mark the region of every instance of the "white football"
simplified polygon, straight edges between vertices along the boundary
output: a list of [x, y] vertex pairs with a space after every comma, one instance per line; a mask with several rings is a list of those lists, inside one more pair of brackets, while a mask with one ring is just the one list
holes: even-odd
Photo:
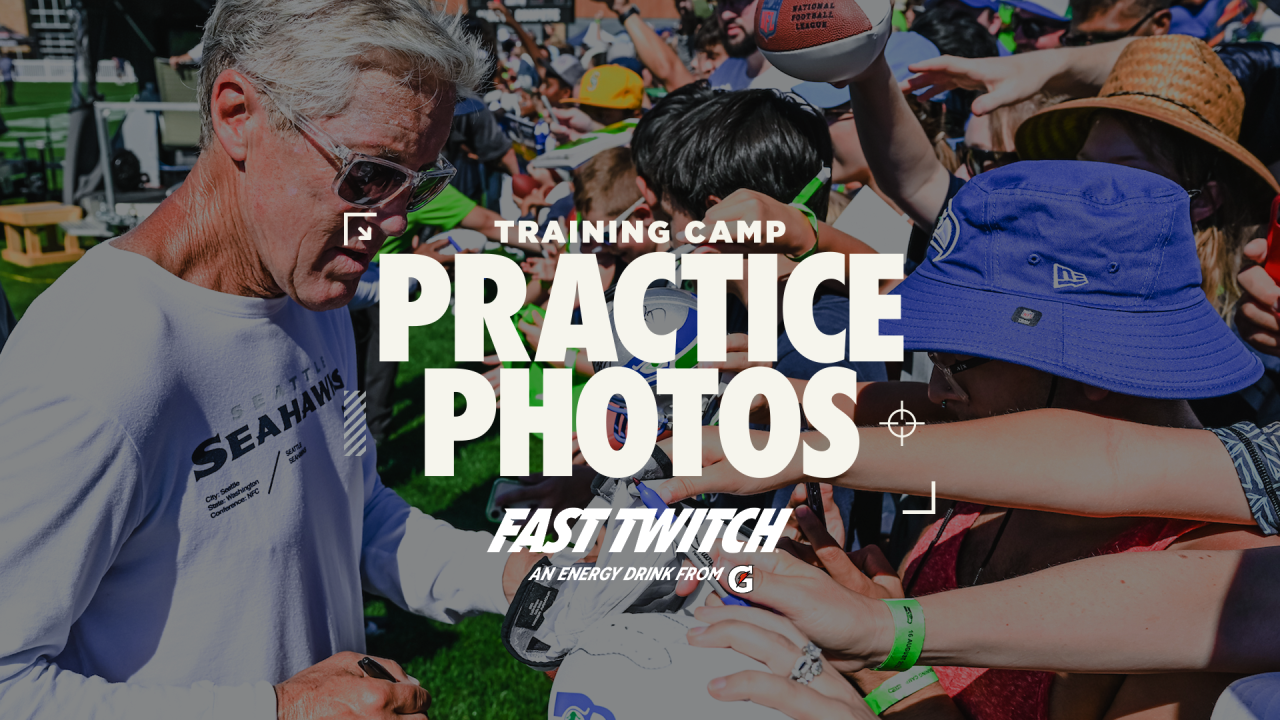
[[686, 640], [687, 629], [704, 624], [685, 614], [616, 614], [600, 620], [581, 635], [577, 648], [564, 659], [554, 681], [548, 706], [548, 717], [554, 720], [649, 720], [653, 718], [696, 718], [700, 720], [785, 720], [786, 716], [773, 709], [747, 702], [722, 702], [709, 695], [706, 685], [713, 679], [746, 670], [769, 671], [766, 666], [731, 649], [691, 647]]
[[889, 0], [759, 0], [755, 22], [757, 45], [770, 62], [788, 75], [806, 81], [835, 83], [849, 80], [861, 74], [882, 53], [892, 29], [893, 3]]

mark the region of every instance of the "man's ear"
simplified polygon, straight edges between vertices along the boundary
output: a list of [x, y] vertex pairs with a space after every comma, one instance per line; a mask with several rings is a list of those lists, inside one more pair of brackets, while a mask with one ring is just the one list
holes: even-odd
[[266, 120], [266, 110], [257, 91], [240, 72], [230, 69], [221, 72], [214, 82], [211, 100], [211, 116], [214, 135], [226, 153], [234, 162], [241, 163], [246, 159], [248, 150], [247, 134], [252, 121], [259, 118]]
[[1152, 35], [1160, 36], [1169, 34], [1172, 21], [1172, 12], [1168, 9], [1162, 9], [1153, 16], [1150, 22], [1152, 30]]
[[653, 213], [650, 206], [647, 202], [638, 206], [634, 209], [628, 219], [644, 222], [650, 222], [653, 218]]
[[643, 177], [637, 175], [636, 180], [636, 184], [638, 189], [645, 201], [651, 212], [651, 208], [657, 205], [659, 200], [656, 194], [647, 184]]
[[1217, 181], [1211, 180], [1204, 185], [1199, 194], [1191, 200], [1190, 205], [1191, 219], [1193, 223], [1199, 223], [1214, 214], [1223, 204], [1222, 188]]

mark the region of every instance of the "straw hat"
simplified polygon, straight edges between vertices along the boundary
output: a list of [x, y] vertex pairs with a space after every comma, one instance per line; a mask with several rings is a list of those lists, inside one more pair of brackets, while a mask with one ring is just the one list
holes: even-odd
[[1270, 196], [1280, 192], [1280, 183], [1257, 158], [1237, 142], [1245, 103], [1243, 90], [1224, 64], [1206, 43], [1190, 36], [1170, 35], [1138, 39], [1124, 50], [1097, 97], [1069, 101], [1044, 109], [1024, 122], [1017, 131], [1015, 141], [1019, 157], [1024, 160], [1074, 159], [1084, 144], [1095, 112], [1100, 109], [1123, 111], [1159, 121], [1201, 139], [1222, 150], [1248, 168], [1251, 176], [1262, 182], [1258, 189]]

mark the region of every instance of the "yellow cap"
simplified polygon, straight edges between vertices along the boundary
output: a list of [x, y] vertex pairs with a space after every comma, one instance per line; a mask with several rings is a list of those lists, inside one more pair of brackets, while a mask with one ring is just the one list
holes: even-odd
[[633, 71], [618, 65], [606, 64], [589, 70], [582, 78], [579, 84], [579, 96], [576, 100], [568, 101], [583, 105], [617, 109], [636, 109], [641, 106], [643, 91], [643, 79]]

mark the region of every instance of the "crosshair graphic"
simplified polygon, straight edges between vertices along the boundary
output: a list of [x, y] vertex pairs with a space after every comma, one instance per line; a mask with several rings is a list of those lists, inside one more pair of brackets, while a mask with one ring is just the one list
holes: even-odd
[[[899, 410], [892, 412], [887, 421], [879, 423], [889, 428], [891, 434], [899, 438], [902, 447], [906, 438], [913, 434], [917, 426], [925, 424], [917, 421], [914, 415], [911, 411], [905, 409], [904, 402], [900, 401], [900, 406]], [[903, 419], [899, 422], [894, 422], [894, 418], [901, 415]], [[899, 431], [894, 429], [899, 427]]]

